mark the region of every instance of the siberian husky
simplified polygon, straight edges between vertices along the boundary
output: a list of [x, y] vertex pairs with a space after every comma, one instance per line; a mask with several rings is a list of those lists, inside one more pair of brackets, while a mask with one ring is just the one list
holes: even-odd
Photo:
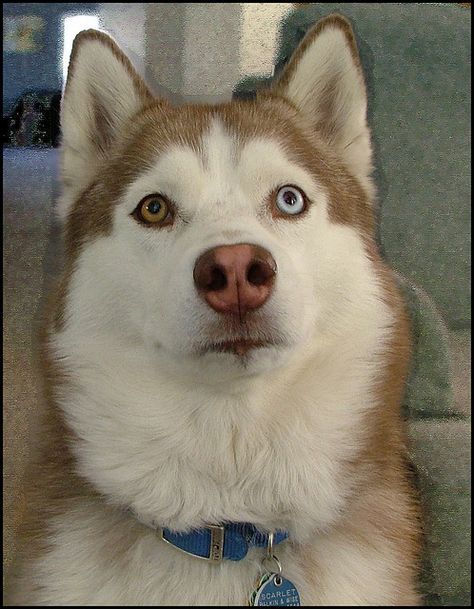
[[88, 29], [75, 39], [62, 106], [62, 193], [57, 210], [64, 222], [65, 265], [46, 325], [43, 351], [48, 405], [40, 464], [28, 489], [29, 516], [23, 537], [24, 558], [15, 578], [11, 603], [29, 605], [291, 605], [420, 605], [417, 583], [420, 543], [418, 503], [407, 472], [407, 446], [401, 406], [410, 353], [408, 318], [392, 272], [382, 260], [376, 245], [371, 139], [366, 117], [366, 88], [352, 28], [344, 16], [329, 15], [310, 30], [275, 83], [250, 101], [176, 107], [153, 96], [124, 54], [105, 33]]

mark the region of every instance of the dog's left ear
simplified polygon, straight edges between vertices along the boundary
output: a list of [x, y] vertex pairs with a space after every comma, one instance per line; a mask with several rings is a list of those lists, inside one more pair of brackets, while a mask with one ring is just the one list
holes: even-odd
[[137, 112], [154, 99], [147, 87], [126, 56], [112, 39], [103, 32], [95, 30], [87, 30], [78, 34], [73, 44], [66, 85], [61, 107], [62, 163], [63, 196], [58, 205], [58, 214], [64, 218], [75, 198], [91, 184], [99, 169], [101, 161], [109, 154], [112, 147], [119, 138], [127, 123]]
[[372, 169], [372, 153], [369, 130], [367, 124], [367, 99], [364, 78], [352, 28], [348, 20], [341, 15], [332, 14], [318, 22], [307, 34], [294, 53], [273, 89], [274, 92], [285, 97], [305, 115], [314, 129], [332, 147], [337, 151], [350, 170], [366, 184]]

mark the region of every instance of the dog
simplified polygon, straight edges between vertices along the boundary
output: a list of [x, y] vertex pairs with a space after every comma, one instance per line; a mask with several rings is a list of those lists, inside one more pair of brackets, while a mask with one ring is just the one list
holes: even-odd
[[62, 158], [58, 213], [64, 223], [64, 269], [49, 305], [42, 343], [47, 408], [37, 467], [27, 490], [28, 515], [22, 535], [24, 554], [13, 578], [13, 605], [346, 605], [419, 605], [422, 601], [418, 586], [421, 529], [419, 502], [407, 468], [407, 438], [401, 407], [410, 358], [410, 324], [394, 273], [383, 260], [377, 247], [371, 137], [368, 125], [365, 81], [351, 24], [343, 16], [331, 14], [312, 27], [275, 81], [252, 99], [215, 104], [175, 106], [153, 95], [115, 42], [103, 32], [88, 29], [75, 38], [61, 110]]

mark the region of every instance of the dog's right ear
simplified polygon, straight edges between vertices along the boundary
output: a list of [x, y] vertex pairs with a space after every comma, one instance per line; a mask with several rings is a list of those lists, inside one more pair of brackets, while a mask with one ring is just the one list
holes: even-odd
[[112, 39], [104, 33], [96, 30], [87, 30], [79, 33], [74, 41], [69, 65], [68, 76], [61, 108], [63, 194], [57, 211], [60, 217], [64, 218], [75, 199], [93, 180], [101, 160], [105, 157], [126, 122], [145, 105], [153, 100], [153, 96], [128, 59]]

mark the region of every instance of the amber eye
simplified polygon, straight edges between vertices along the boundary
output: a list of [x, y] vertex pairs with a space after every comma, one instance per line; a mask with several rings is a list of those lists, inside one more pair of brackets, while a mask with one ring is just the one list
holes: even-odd
[[155, 195], [149, 195], [141, 201], [134, 212], [139, 220], [148, 224], [160, 224], [169, 223], [171, 212], [170, 203], [161, 195], [153, 194]]

